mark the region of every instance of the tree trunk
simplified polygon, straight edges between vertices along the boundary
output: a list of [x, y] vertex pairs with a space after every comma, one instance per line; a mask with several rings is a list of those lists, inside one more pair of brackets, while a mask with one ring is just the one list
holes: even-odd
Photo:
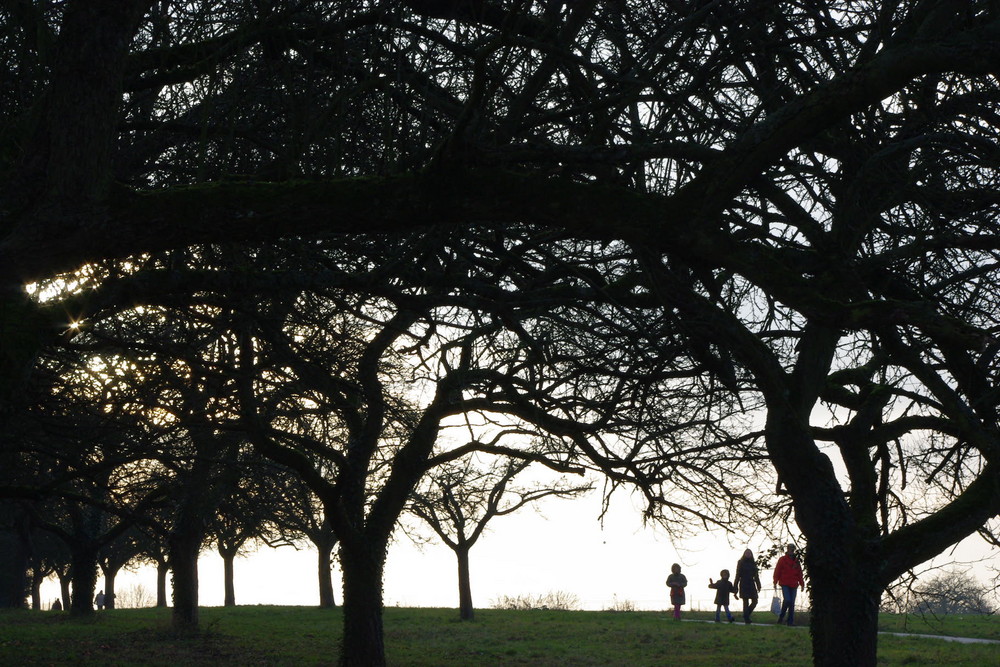
[[31, 601], [32, 599], [31, 608], [34, 610], [41, 610], [42, 608], [41, 591], [40, 590], [42, 581], [44, 580], [44, 577], [40, 576], [36, 573], [33, 573], [31, 584]]
[[180, 633], [196, 633], [199, 627], [198, 590], [198, 556], [203, 542], [201, 532], [188, 530], [170, 536], [170, 556], [169, 560], [172, 565], [173, 610], [172, 615], [172, 626], [174, 631]]
[[72, 549], [70, 575], [72, 583], [71, 613], [76, 616], [93, 614], [94, 610], [93, 603], [97, 581], [98, 564], [97, 549], [77, 545]]
[[27, 579], [28, 553], [23, 541], [19, 535], [13, 531], [3, 530], [0, 534], [0, 608], [20, 608], [24, 606], [28, 584]]
[[345, 549], [342, 544], [341, 553], [341, 564], [343, 572], [344, 592], [343, 604], [344, 628], [341, 647], [340, 665], [352, 667], [383, 667], [386, 663], [383, 634], [382, 581], [384, 562], [384, 549], [380, 555], [366, 548]]
[[812, 552], [824, 549], [810, 544], [807, 565], [810, 574], [811, 594], [811, 615], [810, 628], [812, 639], [813, 660], [816, 667], [875, 667], [877, 659], [878, 610], [882, 589], [874, 580], [878, 561], [860, 562], [841, 562], [837, 568], [822, 567]]
[[224, 607], [232, 607], [236, 606], [235, 599], [234, 576], [234, 562], [237, 550], [225, 550], [221, 549], [219, 550], [224, 562]]
[[115, 583], [117, 570], [109, 569], [104, 571], [105, 577], [105, 608], [110, 610], [115, 608]]
[[66, 575], [59, 573], [58, 577], [63, 610], [67, 610], [71, 608], [71, 580], [67, 573]]
[[167, 563], [157, 563], [157, 570], [156, 597], [156, 607], [162, 608], [167, 606], [166, 583], [167, 579], [167, 575], [170, 569]]
[[[796, 522], [807, 540], [805, 564], [810, 577], [811, 595], [811, 633], [814, 665], [818, 667], [874, 667], [876, 663], [878, 605], [884, 583], [880, 577], [883, 558], [879, 550], [878, 522], [873, 519], [874, 506], [849, 505], [830, 459], [818, 449], [809, 432], [807, 406], [779, 403], [769, 406], [767, 426], [767, 445], [780, 476], [792, 497]], [[804, 344], [799, 361], [800, 367], [808, 353]], [[823, 364], [813, 361], [814, 368], [823, 368]]]
[[319, 550], [318, 561], [319, 604], [320, 608], [334, 608], [336, 605], [334, 597], [334, 593], [332, 577], [332, 557], [331, 559], [332, 548], [322, 545], [317, 545]]
[[474, 611], [471, 590], [470, 563], [469, 554], [470, 549], [467, 547], [460, 547], [455, 551], [458, 562], [459, 607], [461, 620], [473, 620], [474, 616]]

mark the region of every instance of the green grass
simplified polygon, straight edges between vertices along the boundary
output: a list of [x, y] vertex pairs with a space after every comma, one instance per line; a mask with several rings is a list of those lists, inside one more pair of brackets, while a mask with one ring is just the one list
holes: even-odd
[[958, 615], [936, 616], [930, 614], [918, 615], [896, 615], [884, 614], [880, 616], [879, 630], [885, 632], [896, 632], [990, 639], [1000, 641], [1000, 617], [984, 615]]
[[[385, 610], [385, 631], [388, 660], [391, 665], [419, 666], [518, 665], [682, 665], [699, 667], [807, 665], [811, 663], [808, 631], [772, 625], [772, 615], [758, 612], [756, 625], [674, 622], [666, 612], [592, 612], [479, 610], [474, 622], [459, 622], [456, 610], [391, 608]], [[328, 665], [336, 663], [341, 611], [308, 608], [260, 606], [202, 609], [202, 632], [196, 637], [177, 637], [169, 629], [169, 609], [107, 611], [89, 619], [74, 619], [62, 612], [0, 611], [0, 665], [216, 665]], [[882, 636], [879, 643], [880, 665], [964, 665], [969, 667], [1000, 666], [1000, 645], [966, 645], [937, 639]], [[880, 629], [895, 632], [930, 633], [1000, 639], [1000, 617], [949, 617], [942, 619], [883, 616]], [[708, 620], [711, 613], [687, 612], [685, 620]]]

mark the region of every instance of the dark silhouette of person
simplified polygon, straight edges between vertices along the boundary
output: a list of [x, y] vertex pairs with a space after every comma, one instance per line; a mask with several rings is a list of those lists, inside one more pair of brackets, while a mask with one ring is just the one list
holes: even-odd
[[736, 573], [733, 583], [735, 590], [734, 597], [738, 599], [743, 598], [743, 618], [745, 624], [751, 624], [751, 615], [758, 602], [761, 585], [757, 568], [751, 549], [746, 549], [736, 566]]
[[721, 610], [724, 609], [728, 622], [732, 623], [735, 619], [730, 612], [730, 608], [729, 598], [730, 594], [735, 592], [735, 585], [729, 580], [730, 574], [729, 570], [723, 569], [720, 573], [721, 580], [715, 583], [710, 577], [709, 582], [709, 587], [716, 590], [716, 595], [714, 601], [716, 605], [716, 609], [715, 622], [721, 622]]

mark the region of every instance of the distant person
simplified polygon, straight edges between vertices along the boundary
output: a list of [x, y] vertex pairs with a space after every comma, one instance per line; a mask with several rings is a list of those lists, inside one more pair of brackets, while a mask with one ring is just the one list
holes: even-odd
[[98, 611], [103, 610], [105, 605], [105, 595], [103, 589], [96, 594], [94, 601], [95, 606]]
[[735, 579], [733, 583], [735, 590], [734, 598], [743, 600], [743, 618], [745, 624], [751, 624], [751, 614], [757, 605], [761, 586], [757, 567], [751, 549], [746, 549], [742, 557], [737, 563]]
[[56, 611], [61, 611], [62, 609], [62, 605], [61, 600], [57, 598], [53, 603], [51, 607], [51, 610]]
[[787, 625], [794, 626], [794, 608], [798, 588], [804, 589], [804, 581], [802, 569], [797, 557], [794, 544], [787, 544], [786, 552], [778, 561], [775, 568], [773, 579], [775, 586], [780, 586], [782, 591], [782, 604], [777, 623], [782, 623], [787, 617]]
[[670, 592], [670, 601], [674, 608], [673, 613], [673, 617], [676, 621], [681, 619], [680, 608], [686, 603], [685, 594], [685, 589], [687, 585], [687, 579], [681, 572], [681, 566], [675, 562], [671, 567], [671, 573], [666, 580], [666, 584], [669, 588]]
[[720, 573], [720, 581], [714, 583], [710, 577], [709, 587], [716, 590], [715, 600], [716, 608], [715, 622], [721, 622], [720, 612], [723, 608], [729, 623], [734, 622], [734, 618], [730, 612], [730, 594], [735, 591], [734, 584], [729, 580], [730, 576], [730, 571], [724, 568]]

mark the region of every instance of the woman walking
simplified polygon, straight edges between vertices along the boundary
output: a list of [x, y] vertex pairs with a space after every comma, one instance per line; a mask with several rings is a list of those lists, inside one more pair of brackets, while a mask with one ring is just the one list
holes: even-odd
[[743, 618], [745, 624], [751, 624], [751, 614], [757, 605], [761, 586], [757, 567], [751, 549], [746, 549], [742, 558], [737, 562], [736, 573], [733, 583], [735, 589], [734, 598], [743, 598]]

